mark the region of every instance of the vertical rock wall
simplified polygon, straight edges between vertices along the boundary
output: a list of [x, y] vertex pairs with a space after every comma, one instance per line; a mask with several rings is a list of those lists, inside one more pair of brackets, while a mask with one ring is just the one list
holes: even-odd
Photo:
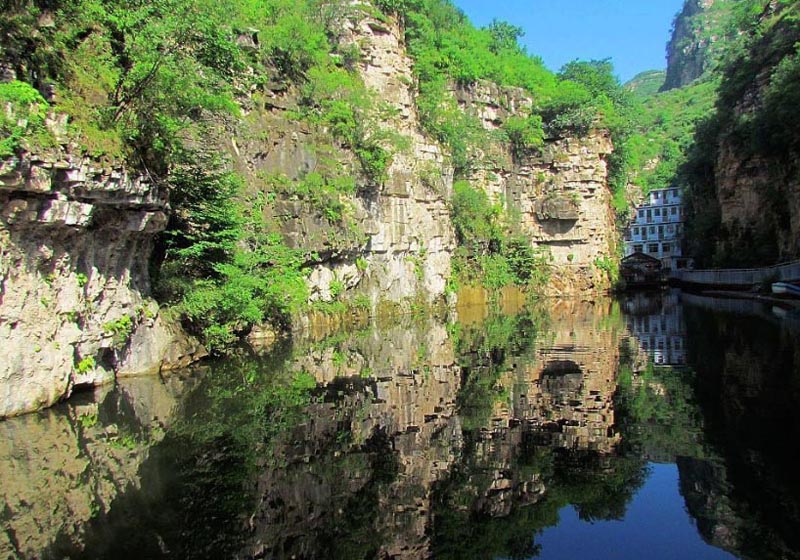
[[327, 130], [295, 121], [290, 110], [297, 107], [297, 93], [278, 84], [250, 108], [233, 141], [225, 140], [237, 171], [244, 175], [252, 190], [270, 190], [263, 177], [283, 176], [291, 180], [302, 180], [308, 173], [345, 172], [356, 178], [358, 192], [345, 200], [347, 217], [339, 222], [327, 218], [307, 201], [279, 194], [265, 216], [268, 222], [276, 225], [289, 245], [307, 250], [318, 256], [309, 280], [312, 301], [329, 301], [336, 298], [335, 284], [369, 297], [374, 307], [380, 300], [398, 302], [414, 299], [430, 301], [443, 297], [450, 272], [450, 257], [455, 247], [455, 237], [448, 210], [453, 175], [439, 146], [422, 134], [414, 102], [412, 64], [405, 50], [401, 31], [395, 22], [383, 22], [361, 14], [341, 21], [341, 43], [357, 45], [362, 57], [357, 69], [365, 84], [393, 115], [376, 126], [402, 138], [403, 148], [390, 150], [394, 153], [385, 181], [380, 184], [364, 176], [353, 153], [340, 145]]
[[[267, 218], [276, 223], [290, 245], [313, 251], [320, 257], [310, 277], [311, 299], [327, 301], [335, 298], [334, 282], [370, 298], [374, 306], [380, 300], [398, 302], [415, 298], [432, 302], [444, 294], [456, 241], [448, 206], [452, 193], [453, 171], [442, 148], [422, 132], [415, 104], [412, 62], [405, 49], [402, 31], [394, 20], [382, 21], [365, 16], [342, 21], [342, 43], [358, 45], [361, 57], [358, 69], [366, 85], [394, 114], [377, 126], [402, 137], [407, 147], [395, 151], [384, 184], [376, 184], [360, 176], [358, 193], [348, 201], [350, 226], [332, 224], [303, 201], [278, 197]], [[519, 216], [522, 232], [529, 236], [533, 245], [548, 248], [555, 270], [547, 290], [550, 295], [593, 294], [609, 289], [608, 277], [594, 263], [615, 253], [616, 236], [605, 158], [614, 149], [606, 132], [595, 130], [585, 138], [558, 138], [550, 140], [539, 154], [519, 160], [513, 157], [509, 143], [491, 142], [478, 157], [483, 162], [470, 179], [497, 200], [504, 200], [510, 214]], [[337, 147], [324, 131], [291, 121], [287, 110], [296, 106], [296, 95], [278, 86], [247, 118], [238, 141], [230, 145], [237, 168], [256, 186], [262, 176], [278, 174], [300, 180], [307, 172], [324, 169], [325, 157], [338, 160], [339, 165], [358, 175], [358, 165], [349, 151]], [[470, 88], [453, 91], [462, 109], [479, 116], [487, 130], [496, 131], [510, 115], [525, 115], [533, 103], [521, 90], [482, 83]]]
[[[411, 88], [413, 83], [412, 62], [405, 50], [402, 32], [396, 22], [384, 23], [367, 18], [352, 28], [350, 40], [361, 46], [363, 56], [362, 75], [367, 86], [377, 92], [380, 99], [396, 109], [397, 116], [382, 125], [408, 138], [409, 148], [395, 155], [388, 172], [389, 178], [378, 193], [375, 216], [380, 232], [370, 239], [369, 248], [372, 266], [367, 282], [371, 288], [393, 300], [414, 296], [420, 290], [428, 300], [443, 295], [446, 281], [450, 274], [450, 256], [455, 247], [455, 237], [447, 206], [452, 191], [452, 170], [445, 165], [442, 150], [421, 132]], [[422, 179], [429, 176], [428, 184]]]
[[[785, 157], [753, 153], [730, 133], [719, 136], [719, 147], [715, 164], [716, 203], [720, 211], [720, 232], [717, 250], [728, 256], [750, 254], [748, 265], [767, 265], [800, 258], [800, 168], [793, 152], [787, 149]], [[769, 71], [764, 71], [753, 83], [736, 106], [734, 111], [737, 119], [744, 120], [757, 115], [763, 104], [763, 94], [769, 83]]]
[[166, 201], [161, 190], [145, 178], [131, 175], [121, 168], [105, 168], [89, 160], [58, 154], [46, 157], [27, 155], [0, 163], [0, 340], [4, 356], [0, 364], [0, 418], [48, 406], [69, 395], [76, 386], [101, 384], [113, 380], [116, 374], [156, 371], [165, 363], [181, 363], [202, 351], [159, 316], [157, 305], [147, 297], [150, 289], [148, 268], [153, 238], [166, 225]]
[[[594, 263], [599, 259], [614, 257], [617, 237], [608, 181], [607, 156], [614, 150], [608, 132], [595, 130], [584, 138], [549, 138], [540, 153], [516, 159], [507, 144], [497, 144], [489, 148], [483, 158], [483, 163], [472, 176], [472, 181], [486, 190], [495, 201], [504, 201], [510, 214], [519, 216], [521, 228], [531, 239], [534, 246], [544, 247], [551, 253], [554, 272], [546, 291], [549, 295], [593, 294], [610, 288], [608, 278]], [[510, 115], [525, 115], [533, 102], [520, 90], [481, 83], [469, 89], [459, 89], [456, 94], [463, 109], [479, 116], [485, 129], [493, 131], [499, 129]]]

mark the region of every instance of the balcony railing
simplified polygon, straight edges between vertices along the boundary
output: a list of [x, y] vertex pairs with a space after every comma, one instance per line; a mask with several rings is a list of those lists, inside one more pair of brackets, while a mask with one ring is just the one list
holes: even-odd
[[752, 286], [767, 281], [795, 281], [800, 280], [800, 261], [792, 262], [765, 268], [747, 269], [701, 270], [681, 270], [673, 271], [672, 276], [677, 279], [687, 282], [710, 285]]

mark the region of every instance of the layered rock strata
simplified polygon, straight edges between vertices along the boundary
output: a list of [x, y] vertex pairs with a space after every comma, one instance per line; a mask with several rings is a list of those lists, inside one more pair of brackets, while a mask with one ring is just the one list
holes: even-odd
[[[596, 294], [610, 288], [609, 278], [595, 263], [614, 256], [617, 237], [608, 181], [607, 157], [614, 149], [607, 131], [594, 130], [584, 138], [552, 138], [547, 140], [543, 148], [535, 153], [518, 158], [509, 144], [494, 144], [483, 156], [481, 165], [470, 179], [482, 187], [494, 201], [503, 201], [510, 214], [519, 216], [521, 230], [530, 238], [533, 245], [544, 249], [551, 255], [552, 281], [544, 288], [549, 295], [567, 295]], [[485, 129], [499, 132], [505, 120], [514, 115], [524, 116], [533, 103], [520, 89], [503, 88], [484, 82], [467, 89], [461, 88], [455, 92], [461, 107], [479, 117]]]
[[76, 387], [102, 384], [113, 380], [116, 375], [144, 373], [184, 365], [203, 353], [201, 348], [187, 339], [178, 328], [163, 319], [155, 302], [148, 298], [150, 288], [148, 267], [154, 236], [166, 226], [166, 200], [163, 191], [146, 177], [130, 175], [125, 169], [103, 167], [95, 162], [61, 153], [47, 158], [28, 154], [0, 163], [0, 338], [5, 356], [0, 365], [0, 418], [48, 406], [69, 395]]

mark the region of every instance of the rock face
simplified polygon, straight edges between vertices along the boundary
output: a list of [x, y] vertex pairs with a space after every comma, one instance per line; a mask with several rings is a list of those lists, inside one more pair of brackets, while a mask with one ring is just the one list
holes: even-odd
[[113, 380], [116, 374], [141, 373], [188, 362], [203, 352], [160, 316], [156, 303], [147, 298], [150, 289], [148, 268], [153, 236], [166, 226], [166, 201], [163, 192], [156, 185], [121, 168], [106, 169], [93, 162], [61, 153], [51, 157], [39, 157], [28, 154], [0, 163], [0, 339], [5, 354], [0, 367], [0, 418], [48, 406], [69, 395], [76, 386], [97, 385]]
[[727, 15], [731, 0], [686, 0], [683, 8], [674, 21], [672, 35], [667, 47], [667, 56], [668, 64], [666, 78], [661, 92], [685, 86], [702, 76], [715, 62], [719, 49], [717, 44], [721, 37], [722, 27], [721, 23]]
[[[311, 300], [331, 301], [342, 288], [367, 296], [374, 306], [380, 301], [403, 302], [415, 299], [431, 302], [443, 297], [456, 242], [448, 205], [452, 192], [453, 172], [443, 148], [423, 133], [415, 105], [412, 64], [404, 45], [402, 30], [394, 20], [380, 21], [366, 16], [342, 21], [342, 43], [357, 45], [362, 55], [358, 70], [366, 86], [389, 108], [391, 116], [376, 125], [380, 130], [401, 136], [406, 147], [396, 151], [381, 185], [362, 176], [357, 179], [357, 194], [345, 200], [347, 217], [336, 222], [294, 195], [279, 195], [268, 210], [267, 219], [277, 224], [290, 245], [313, 251], [319, 258], [310, 277]], [[606, 275], [595, 266], [597, 259], [613, 255], [616, 234], [607, 181], [606, 156], [614, 149], [606, 133], [597, 130], [584, 139], [567, 138], [551, 139], [540, 154], [517, 162], [508, 143], [493, 142], [479, 158], [486, 162], [469, 178], [473, 184], [486, 190], [494, 200], [504, 200], [511, 214], [520, 213], [522, 229], [534, 245], [548, 248], [557, 279], [549, 289], [551, 294], [594, 294], [610, 287]], [[310, 172], [330, 169], [329, 160], [358, 177], [358, 165], [352, 153], [338, 146], [326, 131], [291, 121], [291, 109], [297, 106], [297, 95], [290, 90], [278, 86], [252, 108], [235, 141], [227, 143], [235, 166], [256, 190], [263, 188], [263, 176], [281, 175], [291, 180], [301, 179]], [[478, 115], [488, 131], [498, 130], [509, 116], [526, 114], [533, 102], [519, 90], [482, 83], [468, 89], [456, 88], [452, 92], [462, 109]]]
[[402, 302], [413, 299], [431, 301], [443, 297], [450, 272], [450, 257], [456, 245], [454, 230], [449, 217], [448, 204], [452, 187], [452, 173], [439, 146], [421, 133], [412, 90], [412, 63], [406, 52], [399, 25], [364, 16], [342, 21], [342, 43], [357, 45], [363, 57], [358, 69], [365, 84], [393, 116], [375, 124], [380, 130], [401, 137], [405, 146], [395, 152], [384, 180], [379, 182], [363, 176], [352, 152], [341, 147], [328, 131], [298, 123], [287, 110], [297, 106], [297, 92], [278, 87], [252, 109], [240, 128], [236, 141], [228, 145], [235, 167], [256, 191], [264, 188], [263, 176], [282, 176], [291, 180], [301, 179], [310, 172], [345, 171], [357, 180], [357, 193], [342, 200], [346, 210], [342, 219], [331, 219], [297, 196], [280, 194], [267, 211], [267, 219], [280, 226], [280, 232], [290, 245], [310, 250], [319, 257], [309, 278], [311, 300], [331, 301], [336, 295], [336, 285], [368, 297], [374, 306], [380, 301]]
[[[374, 124], [379, 133], [403, 139], [381, 180], [363, 176], [354, 152], [337, 142], [329, 130], [297, 121], [298, 92], [278, 83], [244, 101], [243, 118], [215, 128], [202, 142], [228, 150], [232, 167], [245, 179], [247, 197], [263, 200], [265, 222], [292, 247], [305, 249], [311, 257], [310, 301], [332, 301], [343, 293], [368, 299], [374, 310], [382, 300], [406, 306], [443, 299], [457, 242], [449, 210], [454, 172], [442, 148], [422, 132], [414, 97], [414, 77], [399, 23], [363, 16], [342, 21], [342, 43], [356, 45], [361, 55], [357, 68], [367, 88], [386, 106], [386, 117]], [[23, 157], [1, 163], [0, 172], [0, 215], [2, 219], [0, 338], [10, 358], [0, 365], [0, 417], [42, 408], [69, 394], [75, 386], [104, 383], [121, 374], [133, 374], [188, 363], [203, 352], [160, 316], [150, 299], [148, 264], [154, 236], [166, 226], [167, 197], [158, 185], [119, 169], [106, 169], [89, 160], [61, 154], [50, 158]], [[592, 295], [609, 287], [608, 277], [594, 263], [614, 253], [615, 231], [608, 188], [606, 158], [613, 148], [606, 133], [594, 130], [587, 138], [551, 138], [538, 155], [517, 159], [508, 143], [493, 142], [471, 180], [497, 200], [504, 200], [510, 215], [520, 215], [520, 230], [529, 236], [532, 245], [547, 248], [554, 270], [548, 293]], [[462, 108], [480, 116], [487, 130], [497, 130], [508, 116], [527, 113], [533, 102], [519, 91], [481, 83], [470, 89], [453, 91]], [[337, 194], [335, 212], [327, 212], [310, 197], [275, 187], [274, 181], [295, 182], [315, 173], [323, 176], [332, 168], [339, 177], [356, 177], [354, 195]]]
[[[595, 265], [596, 260], [613, 256], [617, 238], [608, 182], [607, 156], [613, 151], [613, 144], [605, 131], [594, 131], [584, 138], [560, 138], [547, 140], [540, 153], [520, 158], [514, 156], [509, 145], [497, 144], [471, 179], [474, 183], [482, 186], [494, 201], [503, 200], [511, 213], [519, 215], [522, 229], [536, 246], [548, 248], [553, 268], [552, 280], [546, 288], [549, 295], [568, 295], [595, 294], [609, 288], [609, 280]], [[533, 102], [520, 90], [481, 83], [469, 89], [457, 91], [457, 96], [462, 107], [478, 115], [487, 130], [498, 130], [509, 116], [523, 113]]]
[[[786, 147], [786, 153], [778, 155], [754, 152], [736, 139], [732, 134], [720, 134], [715, 167], [716, 202], [719, 206], [720, 234], [717, 250], [720, 254], [729, 256], [747, 254], [746, 260], [738, 264], [767, 265], [800, 257], [800, 182], [795, 148]], [[766, 68], [753, 81], [735, 105], [733, 112], [738, 121], [757, 117], [763, 105], [764, 93], [769, 85], [772, 68]]]
[[723, 140], [716, 165], [717, 199], [720, 210], [721, 228], [723, 232], [718, 249], [722, 254], [731, 255], [746, 248], [751, 255], [747, 264], [761, 265], [790, 260], [800, 257], [800, 184], [795, 173], [789, 171], [777, 161], [758, 156], [750, 157], [744, 156], [738, 148], [727, 140]]
[[410, 147], [396, 155], [388, 171], [389, 178], [378, 193], [376, 218], [379, 233], [371, 238], [369, 245], [372, 267], [366, 280], [373, 292], [388, 294], [391, 300], [415, 295], [414, 290], [421, 290], [429, 300], [444, 294], [446, 281], [450, 274], [450, 257], [455, 247], [455, 236], [447, 205], [452, 191], [452, 170], [445, 165], [443, 152], [434, 142], [422, 135], [410, 84], [413, 84], [412, 63], [406, 52], [400, 27], [394, 21], [387, 27], [366, 19], [353, 28], [351, 40], [361, 46], [364, 59], [362, 74], [366, 85], [378, 93], [379, 98], [396, 110], [397, 116], [383, 124], [385, 128], [398, 132], [409, 141]]

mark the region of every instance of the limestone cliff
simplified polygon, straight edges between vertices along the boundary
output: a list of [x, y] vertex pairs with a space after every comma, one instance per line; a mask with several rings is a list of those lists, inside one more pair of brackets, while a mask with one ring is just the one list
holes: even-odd
[[[231, 168], [244, 179], [243, 205], [263, 208], [263, 221], [291, 247], [302, 249], [308, 256], [310, 302], [361, 297], [374, 311], [383, 300], [404, 306], [444, 299], [456, 242], [450, 211], [453, 171], [447, 151], [424, 133], [416, 105], [416, 83], [399, 22], [362, 13], [342, 20], [339, 42], [360, 52], [355, 68], [369, 91], [382, 103], [384, 117], [374, 123], [375, 130], [400, 140], [381, 179], [365, 175], [353, 147], [339, 141], [326, 126], [297, 117], [302, 91], [295, 85], [271, 81], [240, 96], [242, 116], [214, 119], [194, 148], [226, 151]], [[68, 395], [77, 386], [103, 384], [118, 375], [145, 372], [187, 363], [203, 353], [197, 345], [187, 344], [178, 329], [162, 318], [150, 296], [149, 264], [155, 235], [165, 228], [168, 213], [167, 194], [155, 180], [61, 151], [45, 158], [27, 154], [2, 163], [0, 182], [2, 229], [0, 340], [10, 357], [0, 368], [0, 417], [48, 406]], [[538, 154], [518, 160], [507, 141], [493, 142], [470, 180], [505, 205], [533, 246], [547, 248], [554, 271], [548, 294], [591, 296], [610, 287], [608, 278], [596, 263], [613, 255], [616, 237], [607, 181], [606, 156], [614, 149], [606, 132], [594, 131], [585, 138], [551, 138]], [[453, 89], [462, 109], [480, 116], [487, 131], [498, 132], [505, 118], [528, 113], [533, 101], [517, 90], [480, 83], [469, 89]], [[290, 187], [313, 173], [326, 177], [332, 169], [337, 176], [355, 178], [354, 193], [341, 194], [327, 208]]]
[[[252, 190], [269, 191], [263, 177], [280, 175], [296, 181], [314, 170], [347, 169], [357, 177], [358, 192], [346, 200], [346, 219], [331, 220], [296, 195], [279, 193], [267, 210], [267, 220], [280, 225], [281, 233], [291, 246], [309, 249], [317, 256], [310, 279], [311, 300], [334, 300], [339, 285], [349, 292], [367, 295], [374, 306], [381, 300], [401, 302], [417, 298], [430, 302], [444, 295], [456, 241], [449, 211], [453, 174], [446, 150], [423, 132], [416, 106], [412, 62], [406, 50], [402, 31], [395, 19], [380, 20], [365, 15], [342, 22], [342, 43], [359, 46], [362, 58], [357, 68], [366, 86], [390, 109], [391, 116], [376, 126], [401, 136], [406, 147], [396, 152], [382, 184], [360, 175], [353, 154], [337, 145], [327, 130], [292, 120], [298, 101], [296, 92], [279, 85], [247, 107], [248, 114], [227, 146], [236, 170], [245, 176]], [[521, 228], [534, 246], [546, 247], [552, 255], [553, 282], [546, 290], [551, 295], [594, 294], [610, 288], [608, 278], [594, 263], [615, 253], [616, 236], [608, 186], [606, 156], [614, 149], [607, 133], [598, 129], [585, 138], [552, 138], [538, 155], [517, 161], [508, 142], [497, 142], [478, 158], [484, 162], [469, 180], [486, 191], [495, 201], [503, 200], [510, 215], [520, 215]], [[533, 101], [520, 90], [482, 82], [470, 88], [455, 88], [453, 92], [462, 110], [479, 115], [486, 130], [498, 132], [507, 117], [527, 113]]]
[[[607, 157], [614, 148], [606, 131], [594, 130], [584, 138], [549, 138], [540, 153], [520, 158], [515, 157], [509, 144], [496, 144], [470, 179], [482, 186], [495, 201], [503, 201], [511, 214], [518, 214], [522, 229], [536, 246], [547, 248], [551, 254], [552, 280], [545, 289], [549, 295], [565, 295], [596, 294], [610, 287], [609, 279], [594, 263], [615, 253], [617, 238], [608, 182]], [[519, 114], [530, 108], [532, 101], [520, 90], [480, 83], [468, 89], [459, 89], [456, 94], [463, 109], [478, 114], [486, 130], [497, 131], [509, 116]]]
[[299, 92], [279, 85], [245, 107], [247, 114], [237, 128], [236, 136], [226, 142], [235, 169], [245, 177], [251, 191], [270, 192], [272, 187], [265, 178], [280, 176], [295, 181], [312, 172], [330, 173], [334, 168], [356, 178], [357, 192], [340, 200], [345, 209], [341, 217], [332, 218], [309, 202], [291, 193], [278, 193], [266, 208], [267, 221], [276, 225], [290, 246], [309, 250], [315, 259], [309, 280], [311, 301], [331, 301], [342, 288], [349, 294], [356, 293], [367, 296], [374, 307], [380, 300], [399, 302], [417, 298], [428, 302], [443, 296], [456, 241], [447, 206], [452, 183], [452, 170], [445, 165], [445, 156], [437, 144], [422, 134], [413, 99], [412, 63], [405, 50], [399, 25], [363, 16], [342, 20], [342, 45], [356, 45], [362, 55], [358, 70], [365, 84], [393, 117], [376, 125], [402, 138], [404, 147], [394, 155], [383, 182], [363, 175], [352, 151], [340, 145], [327, 129], [296, 121], [291, 111], [297, 108]]
[[184, 364], [201, 354], [201, 349], [187, 340], [178, 329], [160, 315], [157, 304], [150, 298], [148, 264], [154, 237], [166, 224], [166, 199], [163, 191], [147, 177], [131, 174], [122, 167], [106, 167], [94, 161], [61, 152], [46, 156], [27, 154], [0, 162], [0, 337], [4, 354], [0, 367], [0, 418], [48, 406], [69, 395], [75, 387], [108, 383], [117, 375], [142, 373]]
[[667, 75], [661, 91], [665, 91], [686, 86], [714, 68], [724, 47], [726, 28], [734, 2], [730, 0], [686, 0], [681, 12], [677, 14], [673, 23], [672, 34], [667, 46]]
[[762, 266], [800, 257], [800, 182], [798, 168], [797, 120], [793, 108], [800, 92], [796, 82], [798, 63], [795, 46], [800, 36], [800, 27], [797, 23], [798, 6], [794, 3], [770, 3], [741, 31], [742, 41], [723, 71], [716, 116], [697, 139], [694, 159], [689, 166], [691, 239], [698, 257], [707, 264], [727, 266]]

